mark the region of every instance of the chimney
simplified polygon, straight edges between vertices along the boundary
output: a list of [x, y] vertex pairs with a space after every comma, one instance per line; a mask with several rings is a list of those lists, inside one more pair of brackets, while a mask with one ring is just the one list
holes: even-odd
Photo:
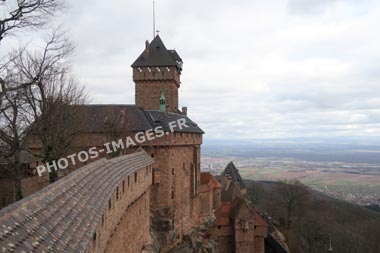
[[149, 56], [150, 52], [149, 46], [150, 46], [148, 39], [147, 41], [146, 39], [145, 46], [144, 54], [147, 58]]
[[186, 116], [187, 116], [188, 108], [186, 107], [182, 107], [182, 114]]

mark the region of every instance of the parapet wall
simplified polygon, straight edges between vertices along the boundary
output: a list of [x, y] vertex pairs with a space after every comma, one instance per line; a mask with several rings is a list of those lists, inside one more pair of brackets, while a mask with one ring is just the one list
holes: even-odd
[[148, 166], [140, 169], [125, 178], [116, 188], [108, 202], [107, 207], [102, 215], [101, 222], [99, 222], [93, 238], [93, 243], [87, 252], [129, 252], [133, 253], [141, 252], [143, 246], [150, 243], [150, 187], [152, 183], [152, 166]]
[[[153, 160], [144, 150], [135, 153], [109, 160], [102, 159], [76, 170], [65, 177], [37, 192], [5, 208], [0, 211], [0, 248], [7, 252], [103, 252], [110, 246], [110, 252], [141, 252], [127, 250], [123, 240], [113, 240], [113, 236], [118, 234], [118, 229], [125, 216], [129, 215], [143, 224], [149, 223], [149, 192], [152, 181], [152, 170]], [[149, 226], [141, 226], [136, 234], [149, 235]], [[136, 207], [140, 216], [130, 215], [135, 213]], [[142, 243], [149, 243], [148, 239], [140, 241]], [[129, 241], [134, 243], [134, 238], [130, 236]]]

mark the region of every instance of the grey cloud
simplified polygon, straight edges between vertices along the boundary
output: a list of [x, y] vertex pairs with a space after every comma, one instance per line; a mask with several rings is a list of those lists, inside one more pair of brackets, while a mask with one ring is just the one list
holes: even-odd
[[337, 4], [353, 4], [356, 9], [356, 11], [361, 11], [363, 6], [367, 6], [372, 2], [374, 1], [370, 0], [363, 0], [359, 1], [353, 0], [289, 0], [288, 3], [287, 7], [290, 13], [295, 14], [321, 14], [323, 13], [330, 8], [334, 7]]
[[[372, 1], [278, 0], [256, 1], [184, 1], [162, 0], [157, 2], [157, 23], [163, 39], [168, 47], [177, 49], [185, 63], [180, 92], [180, 105], [188, 106], [190, 115], [206, 132], [206, 138], [250, 139], [268, 137], [336, 136], [380, 135], [379, 95], [380, 77], [378, 69], [380, 56], [380, 35], [375, 34], [380, 18], [380, 8], [369, 8]], [[134, 89], [130, 65], [143, 49], [145, 40], [152, 38], [151, 1], [129, 1], [70, 0], [71, 8], [63, 20], [77, 46], [77, 52], [73, 59], [73, 67], [77, 76], [86, 86], [94, 103], [134, 103]], [[297, 14], [319, 14], [318, 18], [313, 18]]]

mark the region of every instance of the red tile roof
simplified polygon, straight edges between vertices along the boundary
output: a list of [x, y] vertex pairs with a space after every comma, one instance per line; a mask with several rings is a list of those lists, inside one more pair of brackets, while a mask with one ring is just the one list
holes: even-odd
[[220, 207], [216, 210], [215, 214], [216, 216], [216, 220], [217, 226], [226, 226], [231, 225], [231, 219], [230, 219], [232, 211], [234, 210], [234, 206], [232, 202], [223, 202]]
[[256, 211], [254, 211], [254, 215], [255, 223], [256, 226], [261, 226], [268, 227], [268, 225], [262, 216]]
[[222, 186], [219, 181], [217, 181], [215, 177], [209, 173], [201, 173], [201, 185], [208, 185], [209, 189], [213, 190], [214, 189], [221, 189], [222, 187]]

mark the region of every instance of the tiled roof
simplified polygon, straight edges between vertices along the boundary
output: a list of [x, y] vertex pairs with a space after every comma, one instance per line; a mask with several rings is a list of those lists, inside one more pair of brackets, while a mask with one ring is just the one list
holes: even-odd
[[240, 175], [238, 170], [234, 164], [233, 162], [230, 162], [222, 173], [222, 175], [227, 176], [225, 175], [229, 175], [232, 177], [232, 181], [238, 183], [241, 189], [245, 189], [246, 187], [244, 182]]
[[86, 117], [85, 121], [86, 123], [86, 131], [91, 132], [107, 132], [111, 130], [128, 131], [133, 131], [133, 132], [149, 130], [161, 125], [165, 131], [169, 131], [169, 123], [185, 117], [188, 127], [180, 129], [177, 127], [173, 128], [175, 132], [204, 133], [198, 126], [198, 125], [186, 116], [178, 113], [167, 113], [156, 110], [149, 110], [145, 111], [136, 105], [83, 105]]
[[190, 127], [184, 127], [181, 129], [177, 127], [173, 128], [175, 132], [179, 132], [200, 133], [204, 133], [202, 129], [188, 117], [182, 114], [176, 113], [165, 113], [161, 111], [153, 110], [147, 110], [146, 112], [145, 110], [146, 116], [152, 127], [162, 126], [165, 132], [170, 130], [169, 125], [170, 122], [177, 121], [180, 119], [186, 119], [186, 124]]
[[83, 105], [84, 110], [86, 118], [85, 120], [86, 126], [86, 131], [93, 132], [106, 132], [112, 129], [115, 131], [124, 128], [130, 131], [144, 131], [150, 129], [151, 127], [150, 123], [148, 122], [144, 112], [142, 109], [135, 105], [100, 105], [95, 104], [91, 105]]
[[137, 170], [153, 164], [153, 159], [144, 150], [136, 153], [109, 160], [102, 159], [78, 169], [67, 176], [24, 199], [0, 210], [0, 251], [5, 252], [84, 252], [92, 238], [98, 224], [112, 194], [124, 178]]
[[222, 187], [222, 185], [209, 173], [201, 173], [201, 179], [200, 192], [205, 192], [210, 191], [216, 189], [221, 189]]
[[256, 211], [254, 213], [255, 221], [255, 225], [259, 226], [263, 226], [268, 227], [268, 225], [262, 216]]
[[149, 49], [148, 53], [145, 48], [145, 50], [137, 59], [132, 65], [132, 67], [165, 67], [178, 66], [178, 62], [182, 62], [182, 60], [178, 54], [175, 50], [168, 50], [158, 34], [154, 39], [149, 45]]
[[231, 219], [230, 219], [232, 211], [233, 211], [234, 207], [233, 203], [231, 202], [223, 202], [219, 208], [217, 209], [215, 214], [216, 218], [216, 222], [218, 226], [226, 226], [231, 225]]
[[233, 182], [229, 183], [226, 178], [227, 177], [221, 176], [219, 176], [218, 179], [222, 186], [222, 190], [221, 197], [222, 202], [231, 202], [235, 199], [238, 198], [242, 198], [243, 196], [237, 183], [235, 182]]

